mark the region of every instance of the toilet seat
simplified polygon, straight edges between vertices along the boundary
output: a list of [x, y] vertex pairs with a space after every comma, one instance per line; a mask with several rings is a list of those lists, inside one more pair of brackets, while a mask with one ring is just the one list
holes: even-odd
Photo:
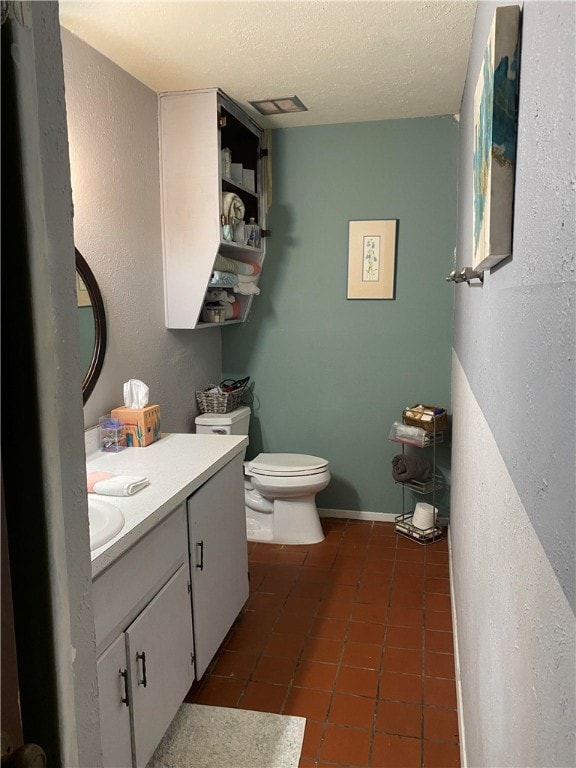
[[322, 458], [308, 455], [280, 453], [262, 453], [247, 463], [248, 474], [253, 474], [265, 476], [288, 477], [304, 476], [322, 473], [327, 469], [329, 462]]

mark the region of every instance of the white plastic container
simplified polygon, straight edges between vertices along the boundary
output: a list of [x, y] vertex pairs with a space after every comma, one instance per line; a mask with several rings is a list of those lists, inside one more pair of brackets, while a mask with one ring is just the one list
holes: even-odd
[[248, 435], [250, 414], [251, 414], [250, 408], [246, 406], [241, 406], [226, 414], [210, 413], [201, 414], [195, 418], [196, 430], [196, 434], [244, 435]]

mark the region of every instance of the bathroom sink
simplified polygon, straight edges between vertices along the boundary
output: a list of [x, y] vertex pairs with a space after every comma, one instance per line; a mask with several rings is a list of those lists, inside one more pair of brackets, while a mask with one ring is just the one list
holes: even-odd
[[109, 541], [121, 531], [124, 525], [125, 520], [122, 511], [112, 503], [102, 499], [89, 495], [88, 499], [90, 538], [90, 549], [94, 550], [102, 546]]

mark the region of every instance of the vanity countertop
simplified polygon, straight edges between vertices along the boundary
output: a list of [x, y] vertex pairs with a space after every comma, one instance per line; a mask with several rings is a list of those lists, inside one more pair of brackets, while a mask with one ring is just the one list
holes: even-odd
[[106, 471], [119, 475], [146, 476], [151, 484], [129, 497], [100, 496], [118, 507], [124, 513], [125, 523], [121, 531], [103, 546], [91, 552], [92, 578], [96, 577], [147, 533], [170, 514], [205, 482], [237, 455], [243, 452], [248, 443], [247, 436], [191, 434], [165, 434], [156, 442], [144, 448], [127, 448], [117, 453], [107, 453], [100, 451], [87, 452], [86, 461], [87, 471]]

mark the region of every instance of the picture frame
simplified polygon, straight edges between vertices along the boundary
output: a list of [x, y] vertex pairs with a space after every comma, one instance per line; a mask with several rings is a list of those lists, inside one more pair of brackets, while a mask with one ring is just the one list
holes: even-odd
[[349, 220], [348, 258], [347, 299], [395, 299], [395, 284], [398, 219], [385, 219], [381, 220]]
[[494, 14], [474, 95], [473, 201], [473, 268], [478, 271], [488, 270], [512, 254], [512, 242], [518, 102], [520, 25], [520, 7], [515, 5], [496, 8]]

